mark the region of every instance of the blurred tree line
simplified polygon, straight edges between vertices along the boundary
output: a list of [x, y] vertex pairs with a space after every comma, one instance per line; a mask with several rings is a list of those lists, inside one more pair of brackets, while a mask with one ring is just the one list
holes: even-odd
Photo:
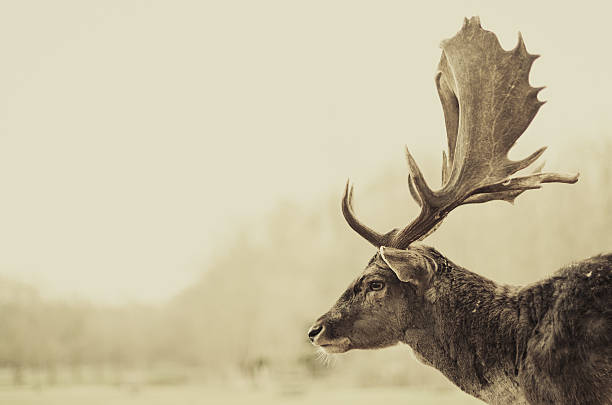
[[[200, 280], [169, 301], [159, 306], [127, 305], [120, 307], [96, 306], [84, 301], [63, 301], [43, 299], [34, 288], [0, 277], [0, 368], [10, 371], [12, 383], [25, 384], [24, 369], [43, 374], [45, 383], [56, 384], [58, 370], [69, 370], [72, 381], [80, 382], [84, 368], [100, 375], [100, 381], [120, 381], [124, 369], [153, 369], [161, 365], [172, 365], [188, 370], [204, 370], [217, 375], [234, 372], [250, 377], [266, 372], [277, 376], [299, 370], [300, 375], [315, 376], [325, 373], [332, 378], [350, 378], [361, 383], [392, 384], [424, 383], [439, 376], [394, 349], [374, 352], [352, 352], [341, 356], [335, 368], [326, 368], [307, 341], [305, 333], [310, 323], [326, 310], [364, 266], [375, 250], [350, 230], [342, 218], [339, 205], [343, 184], [320, 199], [316, 204], [308, 206], [287, 202], [281, 203], [265, 217], [243, 224], [232, 239], [221, 244]], [[561, 169], [581, 168], [581, 179], [577, 185], [549, 185], [538, 191], [530, 191], [518, 198], [514, 207], [502, 202], [459, 208], [428, 241], [458, 264], [503, 283], [524, 284], [546, 276], [564, 264], [610, 250], [612, 239], [611, 190], [612, 168], [608, 156], [612, 155], [612, 143], [602, 140], [600, 145], [567, 148], [559, 153], [569, 158]], [[386, 231], [395, 226], [403, 226], [418, 213], [408, 194], [404, 169], [398, 164], [391, 167], [370, 185], [357, 186], [355, 198], [359, 217], [377, 229]], [[424, 164], [425, 173], [437, 173], [439, 168]], [[423, 162], [436, 162], [440, 159], [419, 159]]]

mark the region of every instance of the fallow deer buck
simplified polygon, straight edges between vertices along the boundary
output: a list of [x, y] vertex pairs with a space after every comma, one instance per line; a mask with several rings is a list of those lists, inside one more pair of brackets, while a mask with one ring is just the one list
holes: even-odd
[[578, 176], [541, 172], [540, 168], [529, 174], [516, 174], [532, 164], [543, 153], [544, 147], [521, 161], [510, 161], [506, 154], [528, 126], [543, 103], [536, 97], [541, 88], [531, 88], [528, 78], [531, 66], [537, 55], [528, 54], [520, 34], [518, 45], [511, 51], [503, 51], [494, 33], [482, 29], [478, 17], [467, 19], [455, 37], [441, 42], [442, 54], [435, 81], [443, 109], [448, 140], [448, 154], [443, 154], [442, 187], [436, 192], [429, 187], [411, 154], [406, 149], [409, 171], [409, 191], [421, 208], [420, 215], [405, 227], [381, 235], [356, 218], [351, 204], [353, 189], [348, 182], [342, 202], [342, 212], [349, 226], [378, 249], [363, 272], [348, 288], [329, 311], [318, 319], [308, 333], [310, 340], [328, 353], [341, 353], [349, 350], [382, 348], [402, 342], [410, 346], [419, 360], [437, 369], [464, 391], [491, 404], [612, 404], [612, 255], [597, 256], [561, 269], [548, 278], [524, 287], [500, 285], [453, 263], [433, 248], [413, 243], [433, 232], [450, 211], [461, 205], [497, 200], [512, 201], [525, 190], [538, 189], [544, 183], [576, 183]]

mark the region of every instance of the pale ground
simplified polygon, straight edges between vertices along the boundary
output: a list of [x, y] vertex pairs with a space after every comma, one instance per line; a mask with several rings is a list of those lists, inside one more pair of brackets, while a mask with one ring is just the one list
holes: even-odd
[[358, 405], [384, 402], [398, 404], [440, 405], [447, 404], [457, 405], [480, 404], [483, 403], [459, 391], [437, 391], [419, 390], [412, 388], [384, 388], [325, 390], [296, 394], [267, 391], [238, 391], [222, 390], [215, 387], [188, 386], [158, 387], [149, 387], [137, 389], [122, 389], [98, 386], [85, 386], [48, 388], [38, 391], [30, 389], [0, 388], [0, 404], [5, 405], [122, 405], [174, 405], [225, 404], [229, 405], [240, 404], [281, 404], [286, 405], [311, 404], [345, 404]]

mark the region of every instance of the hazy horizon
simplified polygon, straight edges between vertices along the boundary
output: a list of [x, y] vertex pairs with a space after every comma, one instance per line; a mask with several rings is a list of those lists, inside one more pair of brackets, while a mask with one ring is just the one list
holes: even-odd
[[[464, 17], [479, 14], [484, 28], [495, 32], [506, 49], [514, 47], [520, 30], [529, 52], [543, 55], [532, 68], [531, 84], [548, 86], [539, 97], [547, 101], [513, 153], [518, 157], [542, 145], [550, 146], [544, 158], [552, 170], [581, 171], [568, 153], [585, 140], [596, 143], [612, 126], [608, 95], [612, 89], [612, 58], [608, 51], [611, 34], [606, 3], [584, 5], [553, 2], [458, 2], [417, 7], [405, 2], [207, 2], [57, 2], [17, 2], [0, 6], [0, 46], [4, 53], [0, 73], [0, 178], [2, 193], [0, 216], [0, 275], [30, 283], [53, 296], [79, 296], [99, 303], [160, 302], [177, 293], [202, 275], [214, 254], [241, 224], [257, 221], [283, 201], [296, 201], [311, 207], [341, 191], [348, 176], [355, 182], [357, 192], [386, 170], [404, 171], [403, 144], [408, 144], [418, 160], [440, 155], [445, 141], [442, 114], [433, 79], [440, 54], [438, 43], [458, 31]], [[432, 183], [439, 175], [428, 171]], [[358, 203], [368, 205], [362, 195]]]

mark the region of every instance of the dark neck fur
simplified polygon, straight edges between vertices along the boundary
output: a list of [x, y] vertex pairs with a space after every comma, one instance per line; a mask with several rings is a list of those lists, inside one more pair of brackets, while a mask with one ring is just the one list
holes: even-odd
[[421, 360], [436, 368], [463, 390], [472, 395], [479, 397], [487, 396], [486, 392], [496, 385], [496, 390], [501, 386], [510, 393], [518, 387], [516, 379], [518, 362], [523, 349], [524, 338], [528, 332], [529, 326], [521, 322], [518, 288], [499, 285], [494, 282], [453, 264], [437, 252], [432, 252], [438, 266], [431, 288], [426, 291], [424, 299], [428, 304], [422, 320], [423, 328], [409, 328], [405, 334], [405, 343], [409, 344]]

